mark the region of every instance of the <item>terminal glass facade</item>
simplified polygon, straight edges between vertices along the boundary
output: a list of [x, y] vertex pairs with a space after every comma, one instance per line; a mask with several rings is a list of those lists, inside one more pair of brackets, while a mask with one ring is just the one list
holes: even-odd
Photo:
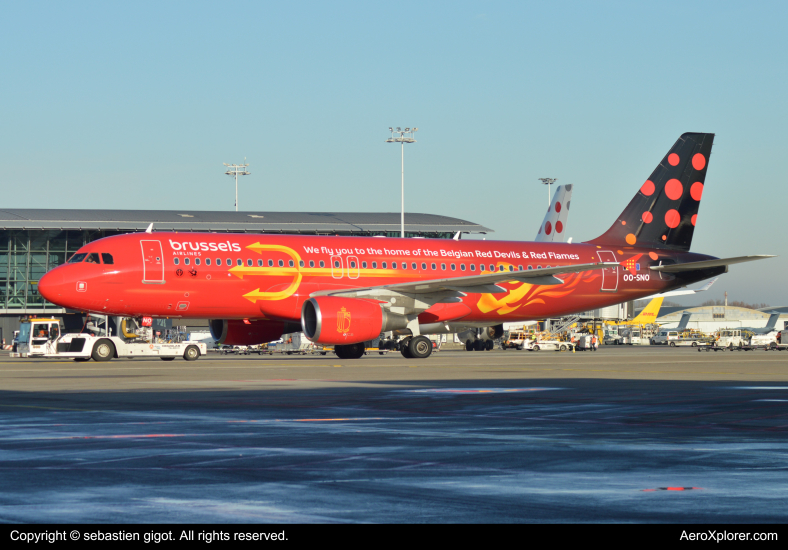
[[45, 301], [38, 291], [38, 281], [49, 270], [66, 262], [67, 258], [86, 243], [102, 237], [122, 233], [109, 231], [59, 230], [0, 230], [0, 309], [4, 313], [36, 313], [48, 311], [57, 312], [63, 311], [61, 307]]

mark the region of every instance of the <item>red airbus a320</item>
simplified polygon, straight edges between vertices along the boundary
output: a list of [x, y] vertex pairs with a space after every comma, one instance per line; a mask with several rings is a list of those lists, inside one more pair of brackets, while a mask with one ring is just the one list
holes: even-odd
[[[200, 233], [137, 233], [109, 237], [86, 244], [67, 263], [48, 272], [39, 283], [40, 293], [50, 302], [80, 311], [123, 317], [209, 318], [212, 333], [220, 344], [253, 345], [276, 340], [284, 333], [300, 330], [314, 343], [333, 345], [341, 358], [361, 358], [365, 342], [391, 330], [407, 339], [400, 348], [406, 357], [428, 358], [433, 348], [425, 334], [458, 332], [470, 328], [493, 327], [488, 335], [500, 330], [503, 322], [552, 318], [603, 307], [674, 289], [724, 273], [730, 264], [770, 257], [755, 256], [721, 259], [689, 252], [703, 191], [714, 134], [686, 133], [680, 137], [607, 232], [585, 243], [488, 241]], [[561, 227], [544, 227], [544, 231], [561, 231]]]

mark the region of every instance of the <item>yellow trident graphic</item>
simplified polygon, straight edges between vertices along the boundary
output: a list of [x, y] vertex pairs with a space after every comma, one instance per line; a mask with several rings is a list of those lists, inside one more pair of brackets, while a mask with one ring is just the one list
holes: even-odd
[[340, 333], [345, 333], [349, 332], [350, 328], [351, 315], [350, 312], [347, 312], [345, 307], [342, 307], [340, 311], [337, 312], [337, 331]]

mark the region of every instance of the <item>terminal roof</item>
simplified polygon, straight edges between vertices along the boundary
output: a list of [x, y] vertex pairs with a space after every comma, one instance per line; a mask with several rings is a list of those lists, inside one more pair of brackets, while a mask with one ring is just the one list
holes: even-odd
[[[361, 234], [398, 232], [400, 228], [400, 213], [328, 212], [238, 212], [190, 210], [180, 211], [152, 210], [86, 210], [54, 209], [1, 209], [0, 214], [0, 229], [66, 229], [143, 231], [153, 222], [155, 231], [200, 231], [328, 234], [339, 233], [356, 233]], [[405, 213], [405, 228], [408, 233], [434, 233], [438, 232], [491, 233], [491, 229], [472, 222], [450, 217], [431, 214]]]

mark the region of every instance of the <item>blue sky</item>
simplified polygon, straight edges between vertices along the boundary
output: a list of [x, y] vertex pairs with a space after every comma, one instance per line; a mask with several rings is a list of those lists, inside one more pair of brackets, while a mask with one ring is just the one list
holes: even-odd
[[406, 150], [406, 210], [456, 216], [492, 227], [500, 239], [532, 239], [544, 214], [547, 194], [536, 178], [550, 176], [575, 187], [567, 233], [579, 242], [603, 233], [682, 132], [696, 131], [717, 133], [692, 250], [724, 257], [758, 253], [779, 254], [780, 258], [734, 267], [711, 290], [686, 304], [722, 297], [788, 306], [788, 292], [781, 276], [787, 269], [783, 154], [787, 148], [788, 46], [784, 29], [788, 4], [777, 2], [453, 2], [260, 2], [6, 3], [1, 36], [0, 173], [5, 207], [77, 208], [232, 209], [234, 188], [221, 163], [248, 160], [252, 174], [240, 182], [240, 205], [243, 210], [399, 211], [399, 147], [384, 143], [390, 126], [418, 126], [417, 142]]

